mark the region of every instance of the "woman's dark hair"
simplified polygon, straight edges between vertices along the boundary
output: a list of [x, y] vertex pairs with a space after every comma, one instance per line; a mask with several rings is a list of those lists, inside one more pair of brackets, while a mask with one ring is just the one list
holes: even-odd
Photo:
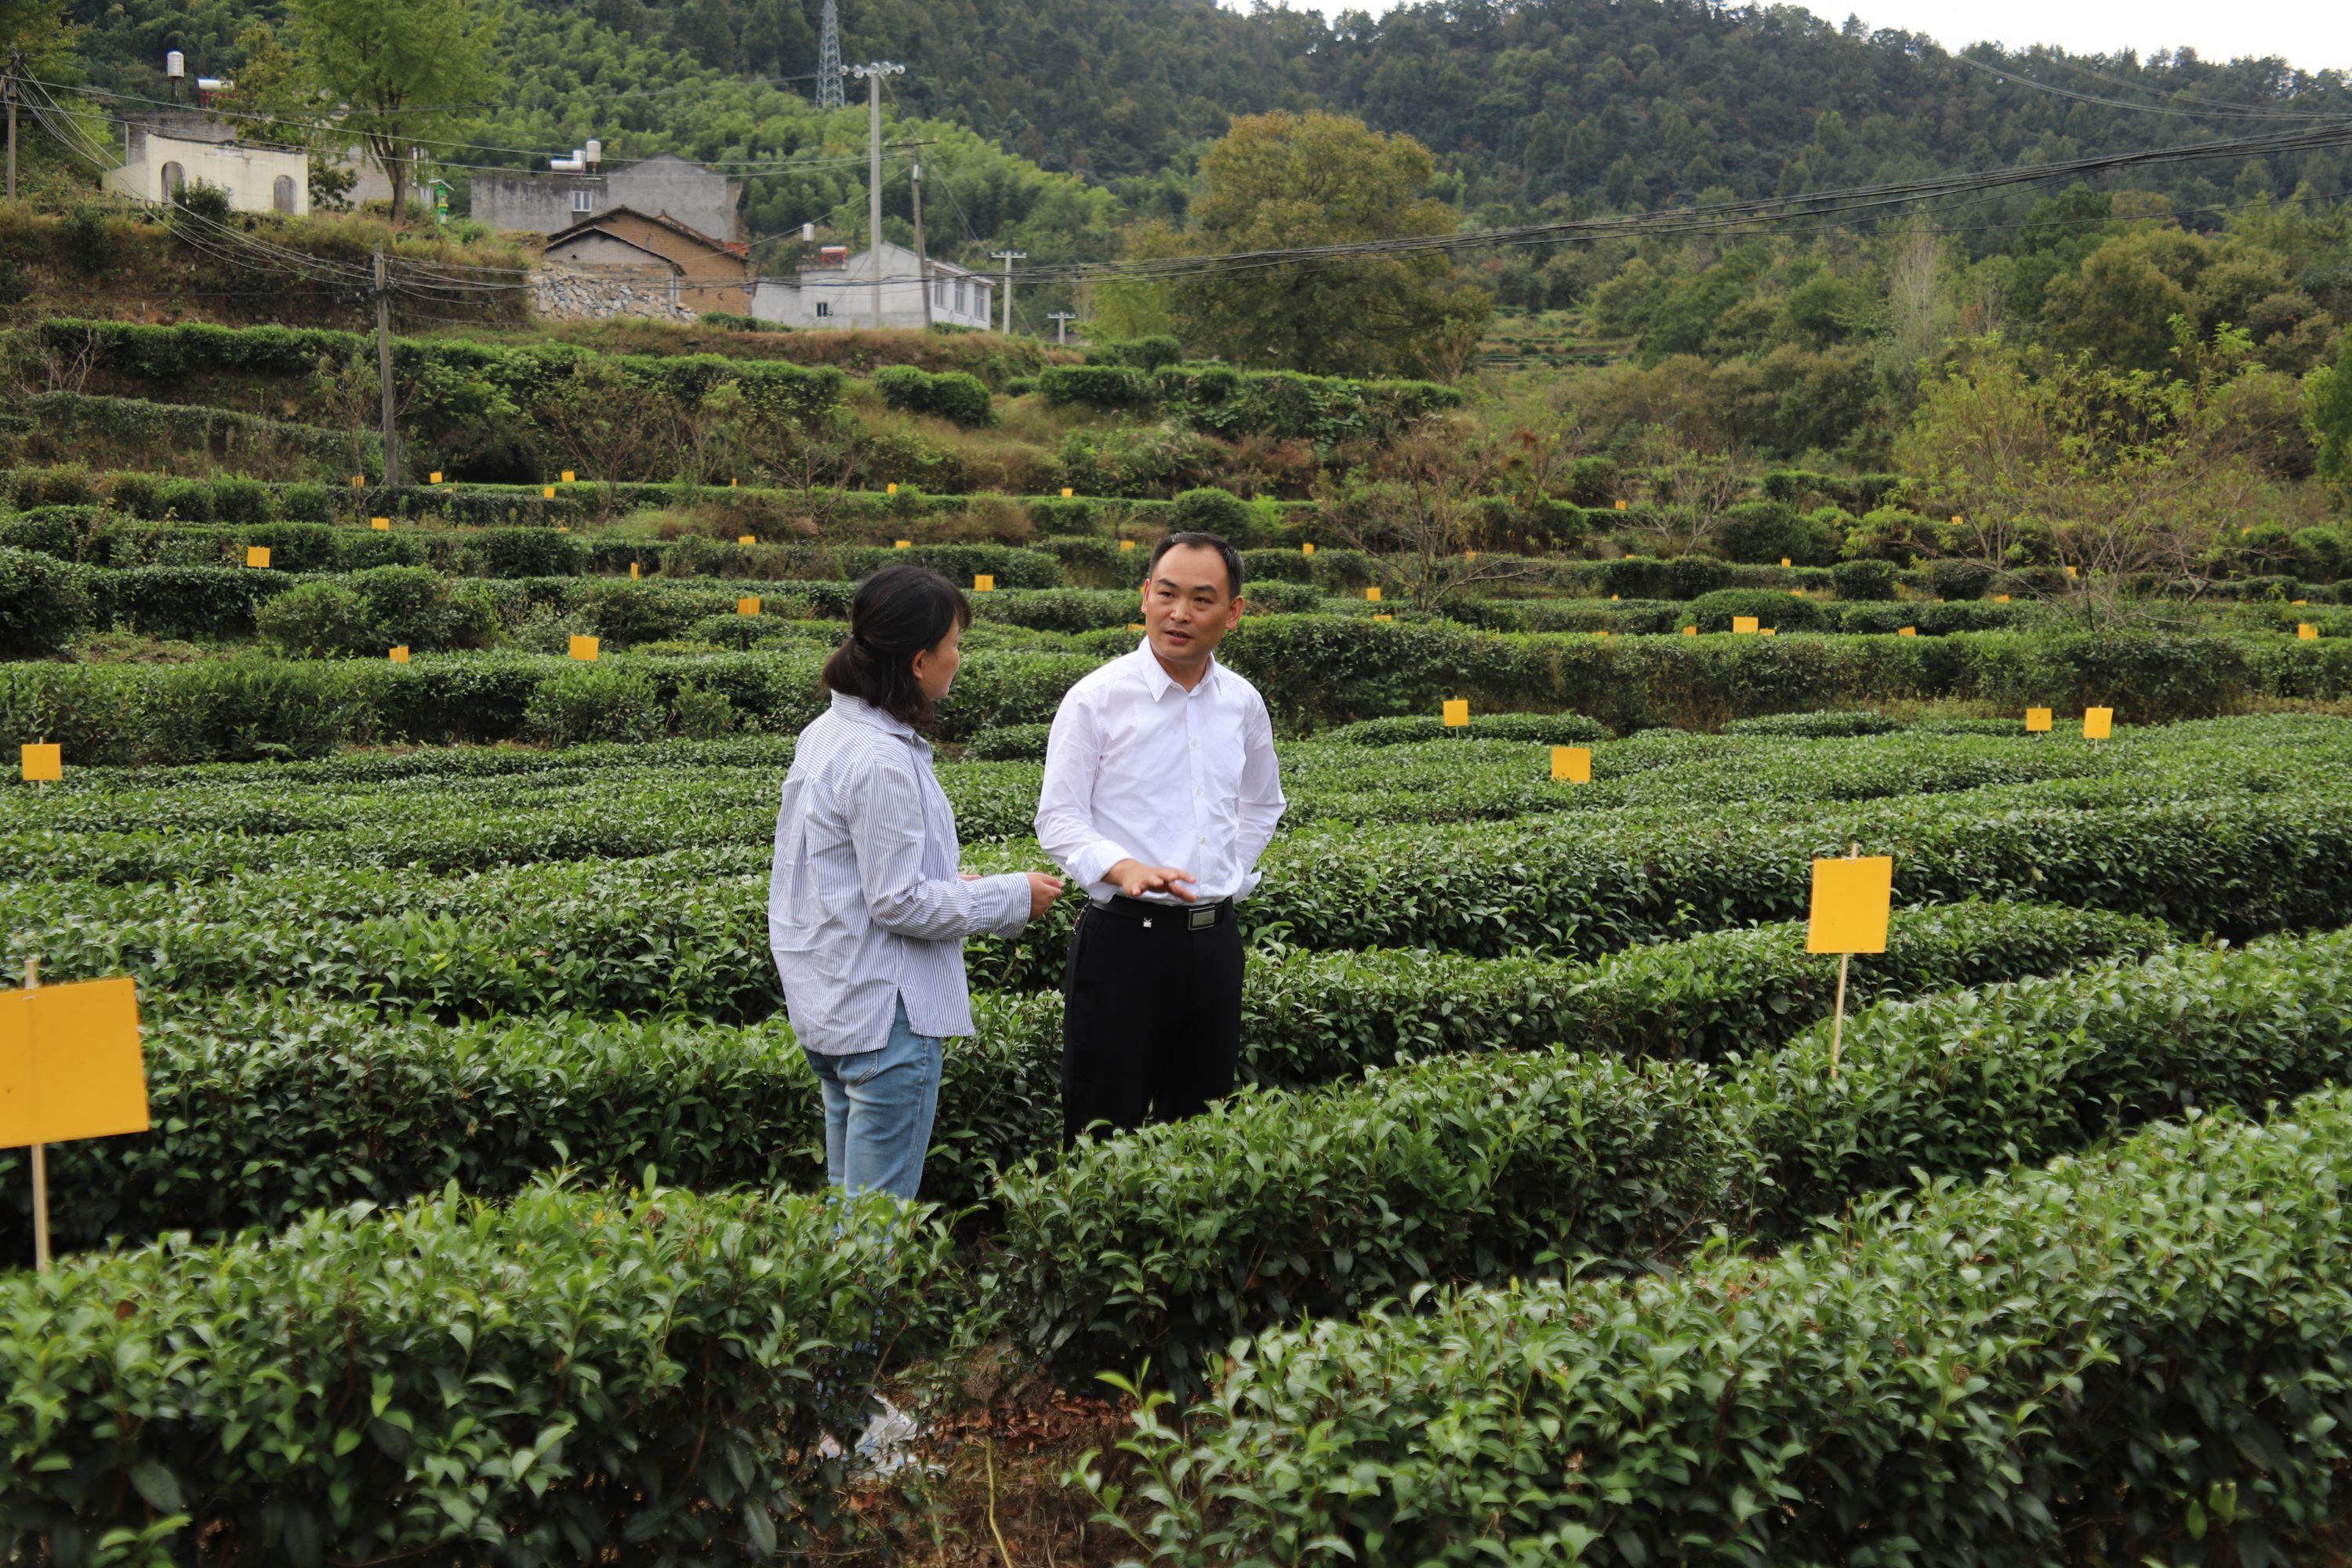
[[860, 584], [851, 602], [849, 638], [828, 658], [820, 679], [824, 689], [854, 696], [913, 726], [925, 728], [935, 719], [935, 705], [916, 682], [910, 665], [918, 653], [939, 646], [951, 628], [970, 626], [971, 606], [959, 589], [940, 574], [921, 566], [904, 564], [885, 567]]

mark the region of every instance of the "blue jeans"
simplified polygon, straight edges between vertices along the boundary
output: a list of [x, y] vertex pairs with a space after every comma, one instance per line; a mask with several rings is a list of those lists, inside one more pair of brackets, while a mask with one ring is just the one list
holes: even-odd
[[826, 1163], [830, 1185], [852, 1193], [880, 1190], [909, 1201], [917, 1196], [935, 1116], [943, 1060], [943, 1041], [913, 1033], [901, 998], [887, 1042], [876, 1050], [841, 1055], [805, 1052], [820, 1083], [824, 1113]]

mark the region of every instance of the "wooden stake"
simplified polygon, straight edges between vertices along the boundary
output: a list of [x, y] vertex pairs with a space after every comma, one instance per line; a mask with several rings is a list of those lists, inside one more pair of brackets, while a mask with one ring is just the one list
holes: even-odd
[[[1833, 1013], [1831, 1075], [1833, 1082], [1839, 1078], [1842, 1047], [1843, 1016], [1847, 988], [1851, 953], [1841, 953]], [[1858, 841], [1850, 841], [1848, 859], [1856, 858], [1859, 854]]]
[[[35, 1257], [37, 1271], [47, 1272], [50, 1268], [50, 1245], [45, 1146], [37, 1142], [30, 1145], [30, 1163], [33, 1188]], [[38, 957], [28, 957], [26, 962], [25, 984], [27, 992], [37, 990], [39, 984]]]

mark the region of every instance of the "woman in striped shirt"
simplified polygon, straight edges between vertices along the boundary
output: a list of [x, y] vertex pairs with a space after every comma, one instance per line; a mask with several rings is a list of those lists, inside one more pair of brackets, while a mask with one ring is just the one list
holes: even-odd
[[862, 583], [852, 602], [849, 637], [823, 668], [831, 707], [803, 731], [781, 797], [772, 877], [770, 935], [794, 1031], [822, 1084], [828, 1179], [835, 1187], [916, 1197], [936, 1109], [945, 1038], [973, 1032], [961, 944], [967, 935], [1015, 933], [1045, 910], [1064, 889], [1058, 879], [1034, 873], [961, 877], [955, 816], [934, 774], [931, 748], [922, 736], [960, 667], [960, 637], [972, 613], [961, 593], [937, 572], [894, 564]]

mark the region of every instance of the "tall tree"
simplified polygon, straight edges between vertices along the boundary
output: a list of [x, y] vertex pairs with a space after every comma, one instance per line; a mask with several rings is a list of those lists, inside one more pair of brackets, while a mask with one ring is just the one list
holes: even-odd
[[[1309, 263], [1206, 270], [1171, 283], [1170, 305], [1188, 348], [1246, 364], [1342, 374], [1448, 374], [1459, 373], [1492, 306], [1486, 291], [1458, 280], [1450, 257], [1432, 253], [1406, 256], [1379, 254]], [[1203, 155], [1186, 230], [1148, 229], [1136, 246], [1141, 255], [1210, 255], [1447, 234], [1460, 224], [1455, 209], [1429, 194], [1435, 169], [1430, 152], [1410, 138], [1374, 133], [1358, 121], [1320, 113], [1243, 116]]]
[[384, 174], [391, 189], [392, 216], [396, 223], [404, 209], [408, 173], [415, 149], [429, 133], [465, 122], [505, 81], [496, 50], [500, 15], [474, 0], [290, 0], [307, 67], [326, 94], [339, 105], [358, 141]]

